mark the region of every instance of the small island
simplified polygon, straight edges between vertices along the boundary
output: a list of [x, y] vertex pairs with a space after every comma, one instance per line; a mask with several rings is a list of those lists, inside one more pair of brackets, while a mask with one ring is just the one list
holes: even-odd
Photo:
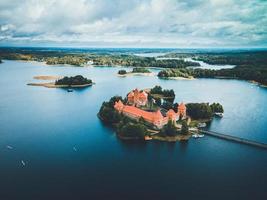
[[131, 72], [127, 72], [126, 70], [119, 70], [118, 73], [119, 76], [134, 75], [139, 75], [150, 76], [154, 74], [148, 69], [143, 67], [136, 67], [134, 68], [133, 68]]
[[184, 104], [183, 102], [174, 104], [175, 94], [173, 90], [164, 90], [159, 86], [155, 86], [154, 88], [141, 90], [135, 89], [129, 92], [125, 98], [118, 96], [114, 96], [107, 102], [103, 102], [98, 114], [98, 117], [106, 124], [114, 128], [119, 138], [128, 140], [135, 139], [168, 141], [170, 142], [187, 140], [192, 136], [198, 136], [198, 128], [203, 127], [206, 122], [210, 122], [217, 113], [224, 113], [223, 108], [221, 104], [217, 103], [210, 104], [208, 103], [192, 103]]
[[62, 78], [57, 76], [36, 76], [33, 78], [40, 80], [55, 80], [54, 82], [44, 83], [30, 83], [26, 85], [35, 86], [41, 86], [49, 88], [79, 88], [88, 87], [93, 85], [93, 83], [91, 79], [88, 79], [80, 75], [77, 75], [73, 77], [68, 77], [66, 76]]

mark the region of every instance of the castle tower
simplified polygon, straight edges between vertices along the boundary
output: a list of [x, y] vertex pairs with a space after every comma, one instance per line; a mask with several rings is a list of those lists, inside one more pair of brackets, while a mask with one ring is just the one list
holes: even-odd
[[186, 117], [186, 107], [184, 103], [182, 101], [178, 106], [178, 112], [177, 113], [180, 118], [181, 115], [183, 119], [184, 118]]

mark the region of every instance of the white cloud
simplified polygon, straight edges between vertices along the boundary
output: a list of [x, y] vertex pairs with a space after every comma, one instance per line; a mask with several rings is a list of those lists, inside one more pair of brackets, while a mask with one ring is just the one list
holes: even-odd
[[173, 47], [192, 46], [237, 46], [262, 45], [266, 46], [267, 42], [267, 2], [256, 0], [251, 0], [249, 3], [244, 0], [150, 0], [76, 0], [27, 0], [23, 2], [15, 0], [11, 2], [6, 0], [1, 0], [0, 5], [0, 44], [16, 44], [17, 41], [21, 42], [26, 41], [28, 45], [41, 43], [42, 44], [46, 43], [51, 44], [55, 43], [66, 44], [99, 45], [128, 46], [169, 46]]

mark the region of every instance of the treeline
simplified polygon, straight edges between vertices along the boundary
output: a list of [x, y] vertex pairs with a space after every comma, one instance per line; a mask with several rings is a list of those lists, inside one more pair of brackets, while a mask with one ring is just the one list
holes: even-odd
[[40, 61], [45, 62], [50, 65], [63, 64], [67, 64], [77, 66], [81, 66], [85, 65], [89, 61], [93, 61], [93, 65], [101, 65], [112, 66], [117, 65], [121, 66], [144, 67], [172, 68], [184, 68], [190, 66], [199, 66], [199, 63], [195, 62], [174, 59], [175, 60], [158, 60], [154, 58], [150, 57], [142, 57], [131, 55], [126, 55], [122, 54], [118, 55], [114, 55], [82, 53], [73, 53], [61, 51], [44, 51], [24, 50], [16, 49], [16, 51], [11, 49], [0, 49], [1, 58], [12, 60], [27, 60]]
[[158, 60], [154, 58], [150, 57], [142, 57], [131, 55], [104, 55], [102, 56], [96, 56], [92, 58], [93, 61], [95, 65], [107, 65], [111, 66], [114, 65], [126, 66], [141, 67], [148, 67], [169, 68], [184, 68], [190, 66], [199, 66], [199, 63], [195, 62], [185, 61], [183, 59], [179, 60], [173, 59], [175, 60]]
[[65, 76], [64, 78], [57, 80], [56, 80], [55, 84], [58, 85], [67, 85], [71, 86], [72, 85], [79, 85], [92, 84], [92, 80], [90, 79], [88, 79], [80, 75], [76, 75], [78, 76], [71, 77], [67, 77]]
[[230, 69], [222, 69], [218, 70], [204, 69], [199, 68], [197, 69], [178, 69], [174, 72], [168, 71], [163, 71], [158, 74], [159, 77], [178, 77], [176, 76], [186, 77], [187, 75], [192, 76], [198, 78], [230, 78], [246, 80], [253, 80], [265, 85], [267, 85], [267, 51], [230, 51], [232, 52], [216, 53], [195, 53], [185, 54], [173, 53], [165, 56], [182, 58], [183, 57], [192, 57], [196, 60], [200, 60], [209, 64], [216, 65], [235, 65], [235, 67]]
[[78, 56], [64, 56], [62, 57], [50, 57], [45, 60], [46, 62], [46, 64], [50, 65], [65, 64], [79, 66], [81, 66], [87, 63], [88, 60], [86, 58]]
[[158, 73], [158, 77], [162, 78], [175, 77], [181, 77], [188, 78], [192, 77], [199, 78], [227, 78], [234, 79], [249, 80], [253, 80], [265, 85], [267, 85], [267, 67], [260, 65], [256, 67], [248, 67], [240, 66], [230, 69], [211, 70], [211, 69], [191, 69], [186, 68], [182, 69], [171, 69], [163, 70]]
[[209, 103], [188, 103], [187, 105], [186, 103], [187, 112], [187, 116], [188, 114], [191, 118], [196, 120], [201, 119], [211, 119], [214, 114], [214, 113], [218, 112], [219, 113], [223, 113], [224, 111], [223, 107], [222, 105], [218, 103], [214, 103], [210, 105]]
[[170, 97], [175, 98], [175, 93], [173, 89], [167, 90], [169, 89], [162, 89], [162, 87], [160, 86], [156, 86], [154, 87], [150, 90], [150, 94], [156, 94], [163, 95], [163, 97]]
[[177, 77], [190, 78], [191, 76], [188, 69], [184, 68], [180, 69], [169, 69], [163, 70], [158, 73], [158, 77], [163, 78], [173, 77]]
[[132, 73], [151, 73], [151, 71], [143, 67], [136, 67], [132, 69]]

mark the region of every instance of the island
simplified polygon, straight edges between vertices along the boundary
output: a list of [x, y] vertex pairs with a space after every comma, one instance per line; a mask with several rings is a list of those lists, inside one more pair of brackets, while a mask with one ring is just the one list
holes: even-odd
[[41, 86], [49, 88], [81, 88], [88, 87], [93, 85], [93, 83], [91, 79], [88, 79], [80, 75], [75, 75], [77, 76], [70, 77], [64, 76], [66, 77], [61, 78], [57, 76], [36, 76], [33, 78], [40, 80], [55, 80], [54, 82], [44, 83], [29, 83], [26, 85], [35, 86]]
[[155, 75], [148, 69], [143, 67], [135, 67], [131, 70], [133, 71], [128, 72], [125, 70], [119, 70], [118, 73], [119, 76], [136, 75], [142, 75], [147, 76], [151, 76]]
[[173, 90], [164, 90], [159, 86], [152, 87], [154, 88], [141, 90], [135, 89], [131, 91], [123, 98], [120, 96], [114, 96], [108, 101], [103, 103], [98, 113], [98, 116], [102, 122], [114, 128], [116, 133], [119, 138], [127, 140], [135, 139], [136, 140], [154, 140], [167, 141], [171, 142], [188, 140], [192, 135], [197, 137], [200, 136], [197, 130], [207, 124], [204, 123], [210, 122], [216, 114], [224, 112], [222, 105], [218, 103], [208, 104], [210, 103], [189, 103], [185, 104], [182, 102], [174, 104], [175, 94]]

